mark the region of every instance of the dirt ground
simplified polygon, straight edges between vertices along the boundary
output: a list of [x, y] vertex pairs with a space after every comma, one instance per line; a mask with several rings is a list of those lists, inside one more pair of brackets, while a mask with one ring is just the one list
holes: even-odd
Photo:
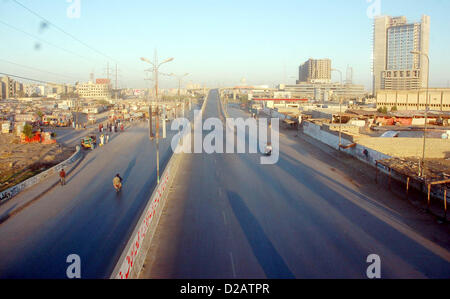
[[0, 134], [0, 192], [9, 188], [31, 177], [56, 165], [70, 157], [75, 152], [74, 148], [65, 147], [58, 144], [52, 144], [48, 145], [36, 143], [24, 144], [20, 144], [20, 138], [10, 134]]

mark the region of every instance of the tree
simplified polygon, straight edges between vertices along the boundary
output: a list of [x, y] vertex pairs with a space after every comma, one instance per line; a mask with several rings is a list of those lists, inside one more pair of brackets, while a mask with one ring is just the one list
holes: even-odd
[[22, 132], [26, 137], [31, 139], [33, 136], [33, 129], [31, 125], [29, 124], [25, 124], [25, 125]]
[[391, 109], [391, 113], [392, 112], [398, 111], [398, 110], [397, 106], [393, 106]]
[[385, 106], [381, 107], [376, 110], [380, 113], [385, 114], [389, 113], [388, 112], [387, 107]]

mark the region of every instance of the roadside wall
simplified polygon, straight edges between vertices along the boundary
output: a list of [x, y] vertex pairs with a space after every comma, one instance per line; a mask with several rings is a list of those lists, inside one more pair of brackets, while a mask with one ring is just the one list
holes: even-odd
[[[382, 150], [386, 155], [398, 157], [400, 158], [415, 157], [421, 156], [423, 152], [423, 138], [382, 138], [360, 137], [356, 137], [355, 142], [369, 148]], [[427, 138], [426, 145], [427, 150], [426, 153], [427, 158], [438, 159], [450, 158], [450, 139]]]
[[[175, 168], [178, 164], [173, 155], [164, 171], [159, 183], [154, 191], [129, 240], [110, 278], [119, 279], [138, 278], [147, 254], [161, 214], [165, 204], [170, 186], [172, 184], [174, 175], [176, 172]], [[174, 156], [179, 157], [179, 155]]]
[[83, 156], [82, 155], [81, 150], [79, 146], [77, 146], [77, 150], [70, 158], [51, 168], [16, 185], [0, 193], [0, 204], [7, 201], [26, 189], [27, 189], [39, 183], [57, 173], [64, 168], [68, 168]]
[[[337, 150], [339, 150], [353, 156], [358, 159], [366, 163], [376, 166], [376, 161], [378, 160], [391, 158], [392, 157], [387, 155], [365, 146], [357, 143], [355, 147], [347, 149], [339, 149], [339, 136], [327, 131], [323, 130], [320, 126], [310, 122], [306, 121], [303, 124], [303, 129], [305, 134], [314, 138], [328, 145]], [[345, 138], [345, 134], [342, 134], [341, 141], [342, 144], [345, 145], [353, 144], [353, 141]], [[363, 152], [366, 150], [367, 151], [367, 155]]]
[[[344, 146], [356, 142], [356, 146], [348, 149], [340, 149], [341, 152], [344, 152], [354, 157], [363, 162], [376, 167], [376, 161], [379, 160], [392, 158], [392, 157], [366, 146], [366, 144], [359, 144], [357, 140], [353, 141], [345, 138], [345, 134], [342, 133], [341, 142]], [[303, 124], [303, 129], [305, 134], [339, 151], [339, 136], [334, 132], [329, 132], [325, 130], [320, 126], [310, 122], [306, 121]], [[431, 193], [435, 198], [443, 199], [444, 192], [440, 189], [433, 189]], [[416, 182], [412, 181], [410, 184], [411, 187], [421, 191], [426, 192], [426, 187]], [[391, 174], [393, 178], [399, 181], [403, 181], [406, 179], [394, 172]], [[394, 142], [396, 138], [383, 138], [383, 142], [387, 144]], [[379, 169], [386, 174], [390, 174], [388, 170], [380, 165]], [[447, 201], [450, 201], [450, 193], [447, 196]], [[367, 150], [367, 155], [363, 152]]]

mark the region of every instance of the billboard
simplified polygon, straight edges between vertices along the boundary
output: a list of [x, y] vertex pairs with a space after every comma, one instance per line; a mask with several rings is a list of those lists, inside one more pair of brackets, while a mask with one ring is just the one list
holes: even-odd
[[111, 80], [110, 82], [110, 79], [102, 78], [98, 78], [100, 79], [96, 79], [96, 84], [110, 84]]

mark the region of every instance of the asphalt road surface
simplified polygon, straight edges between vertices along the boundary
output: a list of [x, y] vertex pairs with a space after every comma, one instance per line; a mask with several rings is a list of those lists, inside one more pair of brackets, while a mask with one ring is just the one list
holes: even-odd
[[[226, 278], [367, 278], [368, 256], [374, 254], [380, 256], [381, 278], [450, 278], [450, 230], [448, 224], [438, 224], [435, 219], [381, 186], [374, 184], [374, 170], [360, 162], [326, 147], [315, 144], [305, 136], [295, 137], [296, 133], [282, 130], [280, 137], [280, 158], [276, 165], [260, 165], [260, 154], [185, 154], [174, 185], [170, 194], [141, 274], [140, 278], [174, 278], [201, 279]], [[211, 91], [204, 118], [220, 116], [217, 92]], [[229, 107], [230, 117], [249, 117], [243, 111]]]
[[[156, 144], [148, 139], [148, 126], [143, 122], [122, 133], [111, 133], [110, 142], [103, 147], [88, 152], [81, 164], [68, 176], [66, 186], [57, 186], [37, 201], [0, 225], [0, 278], [66, 278], [66, 270], [69, 265], [66, 261], [69, 254], [78, 254], [81, 259], [81, 278], [108, 278], [129, 238], [132, 231], [156, 184]], [[170, 146], [171, 138], [175, 133], [170, 131], [168, 126], [166, 140], [160, 140], [160, 164], [161, 174], [172, 153]], [[117, 172], [124, 179], [122, 192], [116, 194], [111, 181]]]

